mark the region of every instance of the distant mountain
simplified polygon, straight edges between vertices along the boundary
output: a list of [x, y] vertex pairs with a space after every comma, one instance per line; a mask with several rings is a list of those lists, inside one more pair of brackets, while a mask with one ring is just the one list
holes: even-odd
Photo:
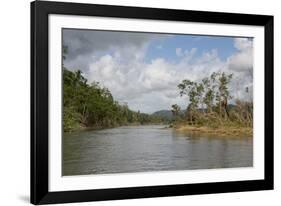
[[[174, 120], [175, 119], [173, 115], [171, 110], [160, 110], [158, 111], [157, 111], [152, 114], [151, 115], [153, 116], [162, 118], [168, 121]], [[229, 104], [228, 107], [229, 110], [233, 109], [237, 106], [233, 104]], [[184, 115], [186, 111], [187, 110], [181, 110], [180, 113], [180, 115]], [[207, 109], [198, 109], [198, 111], [203, 112], [207, 112]]]
[[[173, 115], [172, 111], [170, 110], [160, 110], [155, 112], [151, 115], [153, 116], [162, 118], [168, 121], [174, 120], [175, 118]], [[181, 110], [180, 113], [180, 115], [183, 115], [185, 112], [185, 110]]]
[[159, 110], [161, 111], [157, 111], [152, 114], [152, 116], [158, 117], [162, 118], [166, 120], [173, 120], [174, 118], [172, 113], [171, 110]]

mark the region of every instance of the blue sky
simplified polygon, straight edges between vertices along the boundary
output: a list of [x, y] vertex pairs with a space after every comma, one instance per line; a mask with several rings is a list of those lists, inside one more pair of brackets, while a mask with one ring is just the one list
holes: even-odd
[[199, 81], [203, 78], [208, 76], [213, 72], [221, 71], [233, 74], [233, 79], [230, 86], [231, 95], [236, 99], [240, 99], [244, 100], [250, 96], [245, 93], [245, 86], [252, 90], [253, 78], [253, 40], [248, 38], [215, 36], [185, 35], [177, 35], [151, 33], [99, 31], [91, 30], [79, 30], [65, 29], [63, 32], [63, 44], [68, 46], [68, 53], [64, 62], [64, 66], [71, 70], [75, 70], [80, 69], [90, 82], [96, 81], [110, 90], [116, 100], [127, 103], [132, 110], [150, 113], [165, 109], [170, 109], [172, 104], [179, 104], [184, 110], [189, 103], [187, 98], [180, 97], [177, 85], [184, 79], [189, 79], [195, 81]]
[[197, 51], [194, 57], [197, 57], [204, 52], [208, 52], [209, 50], [216, 49], [220, 58], [223, 60], [225, 60], [235, 52], [238, 50], [234, 46], [234, 37], [221, 37], [211, 36], [189, 35], [176, 35], [168, 36], [168, 34], [166, 38], [160, 38], [152, 41], [149, 47], [146, 57], [146, 61], [150, 61], [155, 58], [159, 57], [175, 61], [180, 58], [175, 52], [176, 48], [180, 48], [183, 50], [190, 50], [196, 47]]

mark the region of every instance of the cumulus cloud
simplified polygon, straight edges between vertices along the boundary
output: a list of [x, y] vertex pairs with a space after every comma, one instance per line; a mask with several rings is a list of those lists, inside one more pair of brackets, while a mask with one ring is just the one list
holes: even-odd
[[252, 71], [253, 63], [253, 41], [252, 39], [242, 38], [236, 38], [234, 41], [234, 45], [238, 52], [228, 58], [227, 62], [229, 69], [235, 72], [245, 72], [247, 73]]
[[183, 56], [183, 53], [181, 48], [176, 48], [176, 55], [180, 57], [181, 56]]
[[78, 68], [86, 72], [88, 69], [89, 64], [90, 64], [95, 56], [104, 52], [116, 50], [123, 50], [123, 52], [127, 51], [129, 47], [134, 47], [136, 52], [139, 48], [145, 47], [149, 40], [157, 37], [157, 34], [145, 33], [126, 32], [110, 31], [82, 30], [75, 29], [63, 29], [63, 44], [68, 46], [68, 50], [67, 57], [64, 63], [67, 67], [72, 68]]
[[[171, 105], [176, 103], [185, 108], [188, 100], [180, 97], [177, 87], [180, 81], [186, 78], [193, 80], [201, 79], [215, 71], [225, 68], [225, 63], [220, 60], [215, 50], [203, 53], [196, 61], [187, 60], [183, 57], [179, 62], [170, 62], [162, 58], [158, 58], [153, 60], [149, 63], [142, 61], [136, 61], [136, 59], [131, 59], [126, 61], [122, 61], [123, 55], [104, 55], [90, 65], [90, 71], [89, 75], [90, 80], [98, 81], [109, 88], [118, 101], [123, 102], [127, 102], [130, 108], [150, 113], [162, 109], [169, 109]], [[193, 53], [192, 51], [188, 51], [187, 54]]]
[[[235, 38], [234, 41], [234, 46], [238, 51], [234, 54], [228, 58], [226, 63], [228, 71], [234, 74], [233, 79], [231, 86], [231, 90], [234, 97], [234, 98], [239, 99], [243, 99], [248, 101], [252, 99], [253, 95], [253, 39], [251, 38]], [[248, 91], [246, 93], [246, 89], [247, 87]]]
[[209, 50], [195, 56], [197, 52], [197, 48], [193, 48], [189, 50], [185, 50], [181, 48], [176, 49], [176, 55], [179, 57], [177, 61], [169, 61], [164, 58], [155, 58], [150, 61], [145, 61], [146, 54], [150, 42], [158, 35], [151, 34], [114, 32], [114, 35], [110, 32], [79, 32], [66, 32], [66, 37], [64, 37], [64, 43], [69, 46], [69, 52], [66, 66], [71, 69], [79, 68], [83, 71], [90, 82], [97, 81], [102, 85], [109, 88], [116, 100], [122, 103], [126, 102], [131, 109], [151, 113], [163, 109], [170, 109], [171, 105], [176, 103], [185, 109], [187, 105], [187, 99], [180, 97], [177, 87], [178, 83], [185, 78], [193, 80], [198, 80], [210, 75], [212, 72], [223, 71], [234, 74], [233, 81], [231, 85], [231, 94], [236, 98], [247, 98], [251, 94], [245, 92], [246, 86], [252, 92], [252, 75], [253, 55], [252, 51], [253, 43], [253, 39], [241, 38], [234, 39], [234, 46], [237, 51], [225, 60], [221, 60], [216, 49]]

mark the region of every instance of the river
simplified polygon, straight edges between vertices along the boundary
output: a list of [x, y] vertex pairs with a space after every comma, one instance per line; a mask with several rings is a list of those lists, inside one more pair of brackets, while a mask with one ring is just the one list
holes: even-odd
[[185, 133], [180, 133], [171, 128], [167, 129], [162, 125], [147, 125], [145, 126], [127, 126], [109, 129], [73, 132], [74, 133], [65, 133], [63, 137], [63, 175], [107, 174], [112, 173], [125, 173], [134, 172], [157, 171], [185, 170], [194, 169], [229, 168], [236, 167], [251, 167], [253, 164], [253, 141], [252, 137], [209, 137], [205, 135], [193, 135]]

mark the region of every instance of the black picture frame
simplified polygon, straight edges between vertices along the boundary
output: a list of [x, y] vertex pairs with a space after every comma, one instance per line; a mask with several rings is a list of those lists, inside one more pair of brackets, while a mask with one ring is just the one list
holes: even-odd
[[[100, 5], [73, 3], [53, 2], [35, 1], [31, 3], [31, 169], [31, 203], [36, 204], [64, 203], [73, 202], [125, 199], [169, 196], [203, 194], [233, 192], [263, 190], [268, 190], [273, 189], [274, 182], [273, 179], [273, 124], [273, 16], [242, 14], [210, 12], [164, 9]], [[48, 159], [48, 123], [48, 102], [49, 98], [48, 93], [48, 14], [75, 15], [109, 17], [162, 20], [177, 21], [199, 22], [225, 24], [248, 25], [264, 26], [265, 30], [265, 47], [264, 52], [265, 62], [264, 66], [265, 74], [265, 118], [264, 122], [265, 128], [265, 145], [264, 149], [265, 169], [264, 167], [265, 177], [263, 180], [255, 180], [207, 183], [153, 186], [126, 188], [80, 190], [53, 192], [49, 192], [48, 187]]]

